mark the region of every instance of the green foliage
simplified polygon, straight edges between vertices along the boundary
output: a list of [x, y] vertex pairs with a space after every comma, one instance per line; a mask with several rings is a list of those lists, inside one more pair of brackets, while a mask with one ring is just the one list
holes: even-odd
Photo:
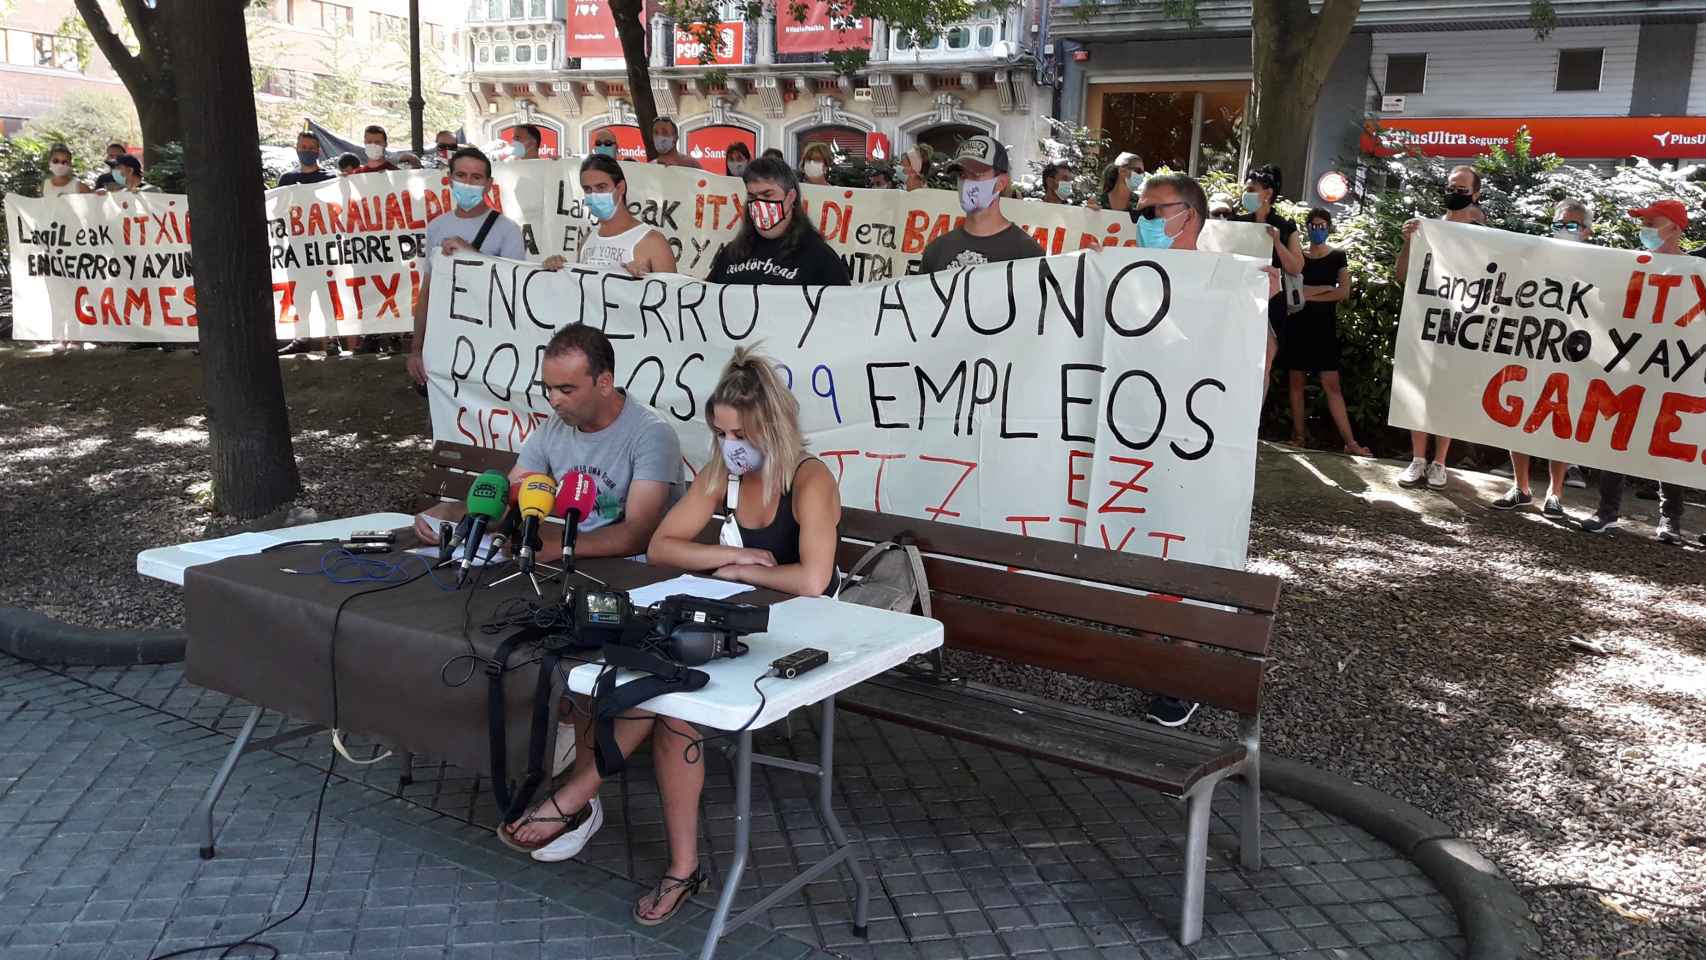
[[[1082, 23], [1088, 22], [1108, 7], [1119, 9], [1132, 9], [1144, 6], [1154, 6], [1167, 19], [1176, 21], [1190, 28], [1195, 28], [1201, 25], [1200, 12], [1197, 0], [1079, 0], [1073, 11], [1074, 18]], [[1254, 0], [1259, 3], [1264, 0]]]
[[47, 143], [64, 142], [73, 152], [74, 168], [80, 172], [100, 163], [104, 157], [107, 144], [117, 140], [132, 145], [140, 143], [141, 133], [130, 98], [120, 94], [88, 89], [72, 89], [65, 93], [53, 110], [31, 120], [23, 130], [26, 135]]
[[145, 180], [167, 193], [186, 193], [186, 183], [184, 149], [183, 144], [177, 140], [158, 146], [155, 162], [145, 172]]
[[80, 70], [87, 72], [93, 57], [94, 49], [93, 35], [80, 15], [74, 13], [65, 17], [58, 26], [56, 31], [59, 36], [73, 38], [75, 42], [75, 50]]
[[[53, 141], [22, 133], [0, 140], [0, 194], [40, 197], [46, 175], [46, 154]], [[8, 217], [0, 217], [0, 244], [6, 243]]]
[[1014, 177], [1014, 182], [1020, 197], [1039, 200], [1042, 194], [1041, 170], [1049, 163], [1067, 162], [1076, 173], [1074, 180], [1074, 204], [1082, 205], [1086, 200], [1099, 195], [1101, 170], [1104, 164], [1110, 160], [1110, 142], [1102, 130], [1068, 124], [1051, 118], [1044, 118], [1050, 129], [1050, 134], [1039, 141], [1042, 159], [1031, 161], [1031, 174]]

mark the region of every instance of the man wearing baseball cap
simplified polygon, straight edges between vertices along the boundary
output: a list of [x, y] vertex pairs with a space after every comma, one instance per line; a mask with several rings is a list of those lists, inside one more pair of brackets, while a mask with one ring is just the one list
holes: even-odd
[[[1641, 221], [1639, 240], [1643, 248], [1653, 253], [1675, 255], [1685, 254], [1678, 242], [1688, 225], [1687, 207], [1680, 200], [1666, 199], [1629, 211], [1629, 215]], [[1594, 534], [1605, 533], [1618, 523], [1626, 477], [1606, 470], [1600, 477], [1600, 502], [1596, 514], [1580, 521], [1580, 530]], [[1660, 518], [1655, 537], [1661, 543], [1678, 544], [1682, 542], [1683, 489], [1678, 485], [1661, 482], [1659, 486]]]
[[1000, 211], [999, 198], [1011, 184], [1009, 160], [1004, 147], [991, 137], [980, 135], [966, 139], [959, 147], [949, 169], [958, 175], [961, 206], [966, 215], [963, 224], [932, 242], [924, 249], [920, 270], [926, 273], [980, 264], [1043, 256], [1043, 249], [1031, 236], [1009, 221]]

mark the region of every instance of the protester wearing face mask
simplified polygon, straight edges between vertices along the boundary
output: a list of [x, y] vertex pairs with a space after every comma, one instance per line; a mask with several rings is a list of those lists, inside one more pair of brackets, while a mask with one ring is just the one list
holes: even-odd
[[435, 149], [432, 159], [434, 168], [448, 168], [449, 158], [459, 145], [454, 134], [449, 131], [441, 130], [435, 136]]
[[927, 145], [919, 144], [907, 150], [902, 156], [902, 165], [905, 188], [908, 192], [929, 187], [926, 179], [932, 164], [933, 150]]
[[414, 303], [414, 336], [412, 352], [407, 363], [409, 374], [420, 385], [426, 382], [423, 354], [426, 331], [427, 305], [430, 301], [431, 257], [440, 252], [449, 255], [462, 251], [473, 251], [491, 256], [522, 260], [527, 254], [520, 227], [485, 204], [485, 195], [491, 183], [491, 162], [483, 152], [473, 147], [462, 147], [452, 155], [450, 167], [452, 210], [433, 219], [427, 225], [425, 242], [421, 248], [421, 287]]
[[366, 159], [357, 172], [366, 173], [398, 170], [397, 166], [385, 157], [388, 144], [388, 135], [382, 126], [370, 125], [364, 130], [363, 141]]
[[510, 159], [519, 160], [540, 159], [540, 152], [542, 144], [542, 131], [536, 124], [521, 124], [512, 129], [516, 151]]
[[127, 146], [121, 142], [113, 142], [107, 146], [105, 159], [106, 171], [101, 173], [94, 182], [93, 189], [97, 191], [118, 188], [114, 171], [119, 157], [127, 155], [128, 151]]
[[833, 159], [832, 152], [827, 144], [815, 142], [806, 146], [801, 155], [801, 165], [800, 170], [802, 183], [820, 186], [829, 186], [828, 173]]
[[[1403, 487], [1416, 487], [1425, 482], [1431, 489], [1443, 489], [1449, 480], [1445, 462], [1451, 439], [1421, 431], [1411, 430], [1413, 460], [1396, 481]], [[1453, 168], [1448, 175], [1443, 203], [1446, 211], [1442, 219], [1451, 222], [1485, 225], [1485, 216], [1478, 206], [1481, 189], [1480, 175], [1472, 166], [1460, 165]], [[1421, 222], [1418, 218], [1404, 223], [1402, 230], [1403, 243], [1395, 269], [1397, 284], [1401, 289], [1406, 278], [1413, 238]], [[1434, 455], [1431, 462], [1428, 458], [1429, 439], [1434, 440]]]
[[1111, 211], [1127, 210], [1136, 219], [1136, 208], [1147, 177], [1143, 159], [1131, 153], [1122, 153], [1103, 172], [1100, 196], [1089, 204], [1090, 208]]
[[117, 159], [114, 168], [114, 186], [103, 192], [112, 193], [127, 192], [131, 193], [158, 192], [158, 187], [144, 180], [141, 163], [136, 157], [127, 154]]
[[[1675, 256], [1684, 254], [1680, 240], [1688, 225], [1688, 209], [1681, 200], [1667, 199], [1628, 212], [1640, 221], [1639, 242], [1643, 249], [1653, 254]], [[1626, 479], [1624, 475], [1605, 470], [1599, 477], [1599, 507], [1594, 515], [1581, 521], [1580, 530], [1593, 534], [1606, 533], [1618, 524]], [[1654, 538], [1663, 544], [1679, 544], [1684, 542], [1682, 523], [1684, 503], [1684, 487], [1675, 483], [1659, 482], [1659, 521]], [[1656, 271], [1665, 268], [1655, 263], [1651, 267]], [[1706, 546], [1706, 536], [1699, 541]]]
[[1357, 442], [1348, 419], [1339, 375], [1340, 349], [1336, 325], [1336, 305], [1350, 296], [1351, 282], [1346, 253], [1327, 244], [1332, 225], [1332, 214], [1324, 208], [1311, 209], [1307, 224], [1309, 245], [1305, 250], [1302, 270], [1304, 309], [1281, 319], [1280, 347], [1274, 366], [1289, 373], [1288, 381], [1293, 445], [1305, 447], [1304, 394], [1307, 374], [1316, 374], [1326, 395], [1328, 407], [1346, 453], [1366, 458], [1372, 452]]
[[318, 183], [334, 179], [334, 175], [320, 167], [321, 143], [317, 135], [310, 131], [302, 131], [297, 137], [295, 150], [299, 165], [298, 170], [289, 171], [281, 175], [278, 181], [278, 187]]
[[653, 134], [653, 144], [657, 152], [653, 162], [661, 165], [703, 169], [699, 162], [684, 154], [679, 149], [679, 134], [677, 126], [671, 118], [659, 117], [654, 122], [652, 130]]
[[752, 161], [752, 155], [750, 150], [744, 143], [734, 142], [727, 147], [724, 155], [726, 174], [732, 177], [742, 177]]
[[[1302, 244], [1296, 224], [1274, 211], [1273, 205], [1281, 188], [1281, 171], [1273, 165], [1264, 165], [1248, 172], [1241, 201], [1242, 214], [1234, 216], [1232, 220], [1265, 224], [1273, 247], [1272, 266], [1289, 274], [1300, 274], [1303, 268]], [[1270, 332], [1267, 359], [1264, 371], [1264, 391], [1269, 381], [1268, 374], [1277, 350], [1277, 333], [1288, 314], [1283, 292], [1277, 291], [1269, 300], [1269, 320]]]
[[747, 193], [745, 217], [737, 235], [716, 256], [707, 278], [712, 283], [758, 285], [849, 285], [850, 279], [846, 264], [827, 243], [800, 208], [800, 186], [794, 173], [785, 162], [767, 157], [752, 162], [743, 178]]
[[1051, 163], [1044, 166], [1041, 171], [1042, 189], [1042, 202], [1053, 204], [1069, 204], [1073, 198], [1073, 184], [1076, 174], [1072, 167], [1065, 163]]
[[72, 153], [65, 144], [54, 144], [50, 149], [47, 159], [49, 177], [43, 184], [42, 197], [58, 197], [82, 194], [91, 192], [91, 188], [75, 177], [72, 162]]
[[885, 167], [874, 167], [868, 173], [868, 184], [869, 189], [886, 190], [892, 190], [897, 186], [892, 171]]
[[[582, 160], [579, 175], [588, 214], [596, 223], [596, 229], [580, 243], [576, 259], [581, 265], [624, 271], [634, 276], [676, 272], [676, 260], [667, 240], [661, 232], [640, 222], [629, 209], [624, 175], [619, 163], [605, 156], [595, 155]], [[548, 269], [560, 269], [566, 262], [561, 255], [553, 255], [542, 263]]]
[[603, 156], [613, 160], [619, 159], [619, 143], [613, 130], [606, 128], [596, 132], [592, 140], [591, 155]]
[[958, 173], [961, 206], [967, 217], [959, 226], [931, 242], [922, 253], [920, 271], [927, 273], [973, 265], [1044, 256], [1043, 250], [1034, 238], [1012, 223], [1000, 212], [999, 196], [1011, 183], [1009, 162], [1005, 147], [991, 137], [978, 135], [964, 141], [956, 153], [950, 170]]

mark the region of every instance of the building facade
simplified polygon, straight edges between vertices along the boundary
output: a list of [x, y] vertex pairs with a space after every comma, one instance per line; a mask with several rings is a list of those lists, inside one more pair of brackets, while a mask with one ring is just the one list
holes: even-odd
[[[775, 147], [794, 163], [806, 143], [831, 141], [850, 157], [882, 161], [919, 142], [947, 152], [966, 136], [990, 133], [1010, 145], [1016, 173], [1025, 173], [1047, 128], [1048, 101], [1037, 99], [1037, 51], [1045, 46], [1043, 7], [1033, 2], [988, 11], [923, 45], [869, 20], [838, 31], [820, 1], [800, 23], [773, 13], [755, 23], [723, 22], [711, 63], [703, 63], [703, 36], [650, 9], [646, 23], [651, 81], [658, 112], [679, 122], [686, 152], [720, 173], [724, 148], [743, 141], [757, 153]], [[614, 128], [624, 156], [643, 156], [624, 64], [606, 0], [472, 0], [466, 26], [471, 138], [477, 128], [487, 140], [508, 136], [515, 124], [531, 122], [543, 129], [548, 150], [584, 155], [597, 129]], [[827, 54], [847, 48], [869, 49], [867, 66], [851, 75], [839, 73]]]
[[[1618, 162], [1633, 156], [1686, 163], [1706, 159], [1706, 2], [1698, 0], [1553, 0], [1560, 24], [1542, 38], [1528, 20], [1529, 0], [1364, 0], [1355, 30], [1331, 70], [1314, 122], [1308, 171], [1285, 171], [1289, 196], [1318, 203], [1323, 175], [1352, 166], [1366, 139], [1366, 124], [1377, 124], [1390, 137], [1439, 156], [1473, 156], [1529, 126], [1538, 150], [1556, 152], [1574, 163]], [[1201, 23], [1192, 29], [1161, 17], [1154, 5], [1101, 10], [1087, 20], [1076, 17], [1076, 0], [1061, 0], [1050, 12], [1063, 70], [1053, 109], [1064, 119], [1107, 129], [1115, 149], [1136, 151], [1153, 167], [1164, 164], [1198, 173], [1211, 169], [1238, 170], [1251, 77], [1250, 3], [1245, 0], [1200, 0]]]

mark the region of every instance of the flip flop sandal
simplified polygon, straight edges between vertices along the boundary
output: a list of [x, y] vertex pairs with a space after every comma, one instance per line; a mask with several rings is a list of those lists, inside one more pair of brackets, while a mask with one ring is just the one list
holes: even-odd
[[573, 815], [564, 815], [555, 800], [554, 793], [546, 799], [557, 812], [557, 816], [546, 816], [539, 813], [544, 804], [537, 805], [520, 821], [519, 826], [525, 826], [532, 823], [561, 823], [560, 829], [536, 843], [526, 843], [516, 839], [510, 831], [508, 823], [499, 823], [494, 829], [501, 843], [515, 851], [529, 854], [550, 844], [570, 829], [577, 818]]
[[642, 912], [641, 901], [645, 900], [644, 895], [634, 903], [633, 918], [639, 924], [649, 927], [661, 925], [670, 920], [690, 898], [704, 889], [708, 882], [703, 870], [697, 870], [691, 877], [683, 879], [666, 875], [660, 879], [650, 894], [654, 906], [678, 890], [682, 891], [668, 912], [658, 917], [647, 917]]

